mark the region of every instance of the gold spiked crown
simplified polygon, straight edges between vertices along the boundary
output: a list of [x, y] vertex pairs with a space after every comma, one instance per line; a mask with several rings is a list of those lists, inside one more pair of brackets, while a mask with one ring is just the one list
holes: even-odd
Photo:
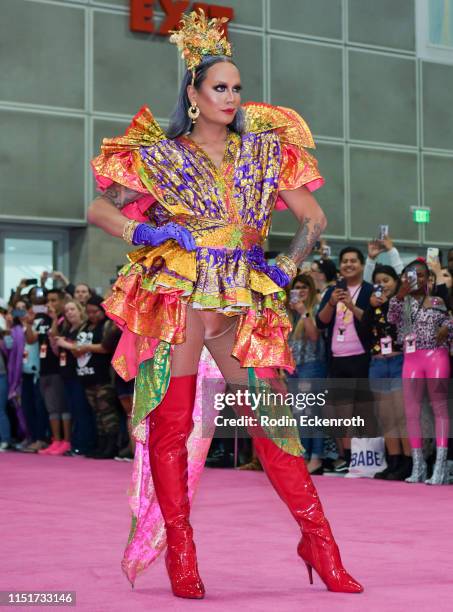
[[213, 55], [223, 55], [231, 57], [232, 53], [231, 46], [226, 37], [223, 30], [223, 24], [229, 20], [225, 17], [208, 20], [203, 10], [199, 9], [198, 11], [193, 11], [188, 15], [183, 15], [180, 28], [171, 32], [170, 42], [176, 44], [181, 53], [181, 57], [185, 60], [188, 70], [194, 71], [196, 67], [200, 64], [204, 56]]

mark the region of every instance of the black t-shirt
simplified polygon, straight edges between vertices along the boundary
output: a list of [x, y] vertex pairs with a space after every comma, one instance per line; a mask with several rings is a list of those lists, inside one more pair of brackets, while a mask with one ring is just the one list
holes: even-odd
[[389, 336], [392, 340], [392, 352], [401, 352], [402, 348], [398, 341], [398, 334], [396, 326], [388, 322], [387, 317], [389, 306], [389, 300], [382, 305], [377, 307], [369, 306], [364, 312], [361, 323], [362, 328], [366, 330], [370, 335], [371, 354], [374, 356], [381, 355], [381, 347], [380, 340]]
[[51, 347], [48, 334], [52, 326], [52, 321], [51, 317], [41, 312], [40, 314], [36, 315], [33, 326], [34, 330], [38, 333], [38, 341], [40, 349], [40, 374], [43, 376], [54, 374], [58, 374], [60, 370], [58, 357], [56, 356]]
[[[76, 370], [77, 366], [77, 361], [71, 351], [59, 347], [59, 371], [62, 377], [66, 379], [76, 378], [77, 374]], [[67, 331], [66, 324], [64, 323], [58, 327], [59, 335], [63, 337], [68, 341], [76, 344], [78, 334], [80, 328], [72, 331]]]
[[[77, 365], [76, 369], [77, 375], [84, 386], [89, 386], [109, 383], [111, 379], [110, 372], [110, 366], [111, 354], [91, 353], [84, 353], [81, 357], [77, 358]], [[102, 344], [103, 340], [106, 321], [104, 320], [93, 327], [90, 323], [84, 324], [79, 330], [77, 336], [77, 343], [82, 345], [85, 344]]]

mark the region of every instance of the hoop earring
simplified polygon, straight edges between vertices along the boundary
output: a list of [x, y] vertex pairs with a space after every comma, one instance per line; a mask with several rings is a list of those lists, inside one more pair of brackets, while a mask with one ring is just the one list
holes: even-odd
[[191, 104], [191, 105], [188, 110], [187, 113], [192, 122], [192, 124], [195, 124], [197, 119], [200, 115], [200, 111], [199, 107], [195, 104]]

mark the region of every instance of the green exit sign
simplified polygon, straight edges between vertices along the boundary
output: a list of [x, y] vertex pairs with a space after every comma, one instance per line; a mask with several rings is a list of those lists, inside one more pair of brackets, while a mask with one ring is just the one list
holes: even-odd
[[430, 221], [430, 209], [428, 208], [413, 208], [413, 218], [414, 222], [419, 223], [429, 223]]

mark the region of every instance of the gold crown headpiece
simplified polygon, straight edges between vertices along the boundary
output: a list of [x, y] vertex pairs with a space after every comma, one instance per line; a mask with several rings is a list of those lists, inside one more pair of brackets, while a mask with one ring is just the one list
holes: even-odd
[[207, 19], [202, 8], [197, 11], [193, 11], [188, 15], [183, 15], [180, 28], [171, 32], [170, 42], [175, 43], [181, 52], [181, 56], [185, 61], [188, 69], [194, 73], [195, 69], [201, 62], [204, 56], [213, 55], [223, 55], [231, 57], [232, 54], [231, 45], [228, 41], [223, 30], [223, 24], [228, 21], [227, 17]]

